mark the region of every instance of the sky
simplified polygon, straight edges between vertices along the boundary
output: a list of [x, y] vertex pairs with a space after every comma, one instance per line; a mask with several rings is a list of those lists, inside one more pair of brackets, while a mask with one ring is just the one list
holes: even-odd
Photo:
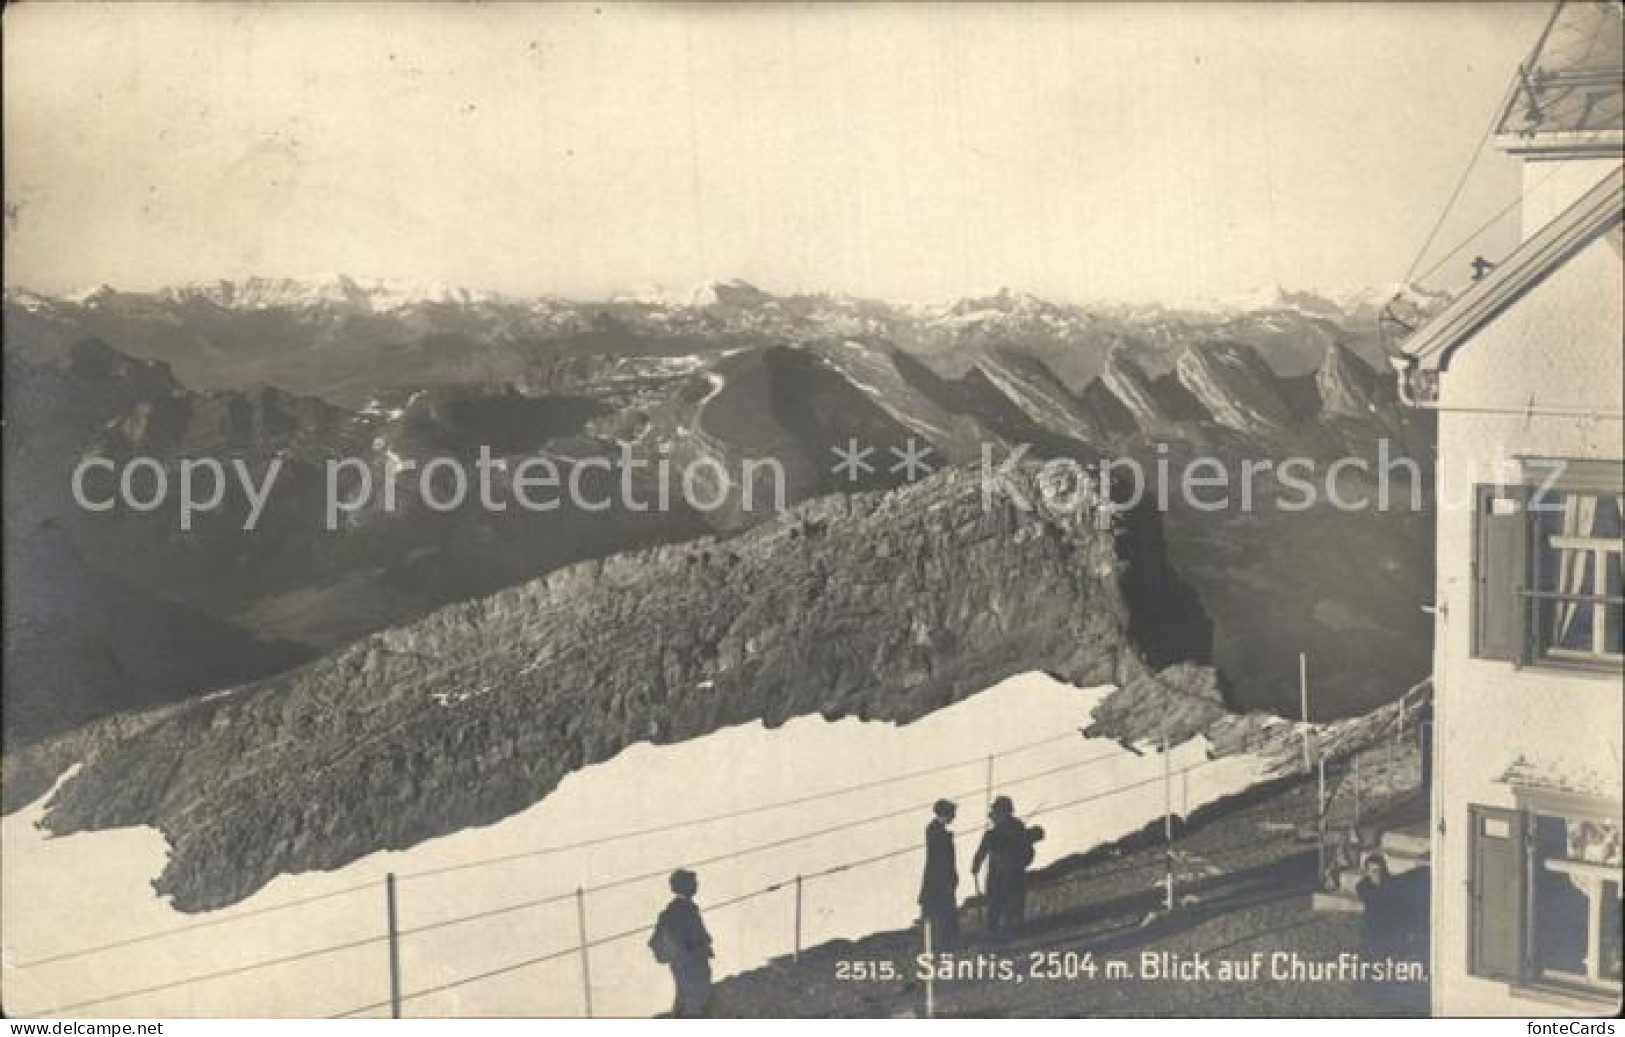
[[[21, 5], [4, 12], [5, 282], [55, 293], [107, 284], [130, 289], [244, 276], [351, 276], [577, 298], [685, 289], [704, 280], [740, 277], [777, 292], [833, 291], [900, 300], [946, 299], [1009, 287], [1060, 300], [1182, 300], [1243, 294], [1268, 285], [1343, 291], [1403, 278], [1550, 9], [1546, 3], [1234, 4], [626, 6]], [[1490, 148], [1440, 236], [1443, 251], [1517, 195], [1516, 162]]]

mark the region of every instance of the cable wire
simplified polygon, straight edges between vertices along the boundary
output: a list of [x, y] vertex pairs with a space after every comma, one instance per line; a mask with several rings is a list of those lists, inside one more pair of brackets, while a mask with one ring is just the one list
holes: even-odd
[[[203, 983], [389, 941], [388, 933], [321, 947], [212, 972], [119, 992], [42, 1010], [39, 1014], [58, 1014], [138, 996]], [[650, 931], [653, 926], [645, 925], [401, 995], [401, 1002], [415, 1000], [613, 943]], [[586, 892], [618, 888], [667, 874], [665, 868], [570, 892], [397, 931], [397, 938], [503, 914], [546, 903], [558, 902]], [[711, 864], [845, 830], [922, 809], [918, 804], [756, 845], [694, 862], [695, 867]], [[1028, 818], [1052, 814], [1168, 780], [1169, 775], [1160, 774], [1052, 805], [1045, 805], [1028, 812]], [[916, 841], [902, 847], [847, 861], [799, 877], [803, 880], [826, 877], [921, 851], [921, 845]], [[1114, 752], [1053, 767], [1001, 783], [1000, 788], [1122, 757]], [[718, 910], [784, 889], [795, 879], [789, 879], [712, 904], [708, 910]], [[348, 1017], [391, 1005], [387, 1000], [351, 1009], [335, 1017]], [[1181, 776], [1222, 761], [1217, 757], [1173, 771]], [[332, 898], [365, 886], [315, 896], [306, 901]], [[257, 913], [295, 905], [292, 901]], [[968, 796], [981, 788], [957, 794]]]
[[[992, 753], [772, 803], [573, 842], [500, 855], [397, 875], [397, 881], [422, 879], [512, 861], [555, 854], [752, 815], [942, 773], [985, 761], [989, 756], [1000, 759], [1079, 737], [1077, 729], [1066, 733], [1022, 743]], [[14, 966], [19, 969], [35, 968], [155, 941], [321, 902], [377, 887], [379, 882], [371, 881], [298, 899], [203, 920], [164, 930], [157, 930], [101, 944], [70, 950]], [[511, 904], [506, 910], [519, 910], [553, 903], [574, 896], [573, 892]], [[487, 917], [504, 911], [492, 911], [431, 924], [412, 931], [425, 931], [450, 925], [455, 921]], [[1042, 775], [1029, 775], [1006, 784], [1029, 780]]]
[[1075, 731], [1065, 734], [1018, 745], [993, 754], [986, 754], [928, 768], [764, 804], [566, 843], [482, 858], [397, 875], [401, 881], [421, 879], [503, 863], [582, 849], [744, 817], [792, 806], [802, 805], [855, 792], [868, 790], [966, 767], [992, 758], [997, 759], [1080, 736]]
[[60, 953], [32, 961], [16, 964], [14, 968], [23, 969], [35, 968], [145, 943], [203, 929], [216, 927], [333, 899], [369, 889], [377, 889], [380, 883], [372, 881], [289, 901], [243, 911], [220, 917], [210, 918], [173, 928], [153, 931], [106, 943]]
[[339, 944], [330, 945], [208, 973], [201, 974], [161, 983], [40, 1010], [34, 1014], [45, 1015], [73, 1012], [83, 1008], [134, 997], [198, 984], [358, 948], [388, 941], [389, 937], [387, 933]]
[[[922, 811], [935, 803], [933, 799], [820, 828], [808, 830], [765, 842], [750, 845], [702, 859], [682, 862], [687, 867], [704, 867], [729, 861]], [[468, 915], [458, 916], [401, 930], [398, 935], [402, 938], [513, 912], [567, 901], [576, 896], [576, 890], [572, 890], [538, 898], [530, 899]], [[1011, 787], [1056, 774], [1079, 769], [1098, 763], [1122, 758], [1118, 753], [1110, 753], [1063, 764], [1001, 783], [1000, 787]], [[581, 888], [582, 894], [604, 892], [667, 877], [673, 868], [666, 866]], [[983, 790], [982, 786], [950, 794], [957, 796], [970, 795]]]

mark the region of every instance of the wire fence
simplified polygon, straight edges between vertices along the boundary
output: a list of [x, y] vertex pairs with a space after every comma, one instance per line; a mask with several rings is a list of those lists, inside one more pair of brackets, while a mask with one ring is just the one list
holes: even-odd
[[[984, 754], [821, 790], [813, 793], [600, 836], [390, 875], [385, 882], [371, 881], [53, 954], [13, 966], [22, 970], [35, 969], [159, 942], [204, 930], [224, 928], [279, 913], [319, 907], [337, 899], [378, 891], [386, 884], [402, 884], [700, 827], [832, 799], [981, 765], [986, 771], [983, 783], [954, 790], [953, 797], [992, 792], [996, 763], [1045, 747], [1082, 738], [1076, 729]], [[329, 944], [40, 1009], [40, 1015], [64, 1014], [278, 967], [369, 946], [390, 944], [392, 961], [398, 961], [399, 942], [413, 936], [496, 918], [668, 877], [672, 867], [661, 867], [618, 877], [589, 886], [526, 899], [374, 935]], [[930, 806], [932, 799], [738, 848], [680, 864], [699, 867], [740, 859], [920, 812]], [[566, 949], [518, 962], [477, 976], [400, 996], [395, 1006], [457, 986], [581, 952], [580, 942]], [[1117, 759], [1121, 754], [1112, 751], [1004, 779], [998, 787], [1013, 787]], [[845, 863], [804, 876], [807, 881], [893, 857], [915, 849], [911, 847]], [[712, 912], [787, 888], [788, 880], [708, 906]], [[645, 927], [586, 942], [587, 949], [627, 939], [649, 928]], [[379, 1006], [363, 1006], [346, 1014], [360, 1014]]]
[[[762, 804], [569, 842], [498, 855], [490, 855], [439, 867], [399, 873], [396, 877], [403, 882], [474, 870], [516, 861], [582, 850], [769, 812], [883, 787], [981, 764], [991, 766], [995, 761], [1082, 736], [1076, 730], [1015, 745], [995, 752]], [[18, 964], [18, 968], [34, 968], [162, 940], [200, 930], [229, 925], [262, 916], [295, 909], [378, 888], [378, 881], [368, 881], [287, 901], [229, 913], [100, 944], [83, 947]], [[1084, 760], [1004, 783], [1015, 784], [1090, 764], [1094, 760]], [[571, 898], [574, 892], [512, 905], [513, 910]], [[591, 892], [646, 879], [651, 875], [638, 875], [586, 890]], [[839, 827], [848, 827], [893, 816], [889, 813]], [[737, 856], [771, 847], [757, 846], [736, 851]], [[825, 832], [806, 833], [806, 839]], [[919, 806], [909, 806], [907, 812], [917, 811]], [[989, 769], [987, 781], [991, 783], [993, 772]], [[1110, 753], [1101, 759], [1115, 758]]]
[[[398, 999], [379, 1000], [338, 1013], [336, 1017], [354, 1017], [389, 1008], [398, 1016], [401, 1004], [468, 986], [534, 966], [575, 957], [581, 960], [584, 985], [590, 972], [586, 962], [591, 951], [652, 933], [653, 924], [640, 926], [546, 953], [401, 994]], [[919, 840], [889, 850], [841, 862], [822, 869], [796, 875], [706, 906], [705, 911], [708, 918], [723, 910], [787, 889], [795, 889], [794, 932], [790, 953], [799, 955], [801, 938], [801, 894], [807, 883], [924, 851]], [[1127, 783], [1028, 812], [1028, 818], [1047, 816], [1088, 804], [1100, 802], [1131, 791], [1164, 783], [1167, 777], [1160, 775]], [[669, 872], [663, 870], [603, 884], [562, 898], [576, 898], [587, 892], [601, 891], [645, 879], [664, 876]], [[1104, 757], [1096, 757], [1065, 768], [1054, 768], [997, 786], [1001, 789], [1025, 780], [1100, 761]], [[1222, 761], [1210, 760], [1173, 771], [1178, 776]], [[584, 986], [583, 1003], [591, 1015], [591, 990]], [[922, 806], [913, 806], [884, 816], [918, 813]], [[726, 855], [730, 857], [757, 850], [760, 846]], [[403, 937], [424, 929], [403, 931]], [[802, 834], [790, 842], [809, 837]]]
[[[18, 965], [19, 969], [33, 969], [161, 941], [201, 930], [225, 927], [276, 913], [314, 908], [364, 892], [386, 891], [388, 925], [382, 932], [49, 1007], [36, 1014], [59, 1015], [212, 982], [367, 947], [389, 945], [391, 996], [348, 1008], [333, 1017], [351, 1017], [388, 1010], [398, 1018], [405, 1005], [544, 964], [575, 958], [581, 967], [583, 1010], [592, 1014], [591, 951], [651, 933], [652, 923], [589, 939], [586, 924], [589, 897], [666, 878], [674, 867], [706, 867], [840, 834], [928, 810], [938, 797], [730, 849], [724, 852], [620, 876], [597, 883], [404, 927], [397, 924], [396, 898], [401, 885], [506, 863], [608, 845], [648, 835], [673, 832], [867, 791], [982, 764], [986, 771], [982, 783], [956, 789], [948, 798], [994, 793], [1125, 758], [1119, 749], [998, 779], [997, 762], [1043, 747], [1082, 737], [1075, 729], [980, 756], [827, 789], [814, 793], [596, 837], [386, 876], [385, 882], [372, 881], [56, 954]], [[568, 945], [421, 987], [404, 989], [400, 974], [400, 946], [413, 937], [574, 901], [578, 911], [577, 939]], [[923, 841], [915, 841], [783, 878], [705, 905], [707, 917], [782, 891], [794, 891], [788, 952], [798, 956], [803, 946], [803, 893], [810, 883], [923, 851]], [[1097, 878], [1128, 871], [1165, 866], [1170, 910], [1175, 868], [1173, 782], [1188, 783], [1189, 774], [1221, 762], [1224, 758], [1207, 760], [1106, 788], [1026, 811], [1028, 819], [1049, 816], [1163, 784], [1168, 858], [1100, 872]], [[1406, 738], [1405, 717], [1419, 686], [1402, 696], [1394, 736], [1396, 743]], [[1181, 814], [1189, 815], [1188, 791], [1181, 793]], [[1324, 799], [1319, 808], [1324, 825]]]

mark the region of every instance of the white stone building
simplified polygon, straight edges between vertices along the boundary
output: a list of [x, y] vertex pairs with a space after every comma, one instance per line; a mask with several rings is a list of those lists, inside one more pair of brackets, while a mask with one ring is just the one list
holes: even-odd
[[1435, 1014], [1504, 1016], [1616, 1012], [1621, 998], [1621, 784], [1625, 694], [1622, 666], [1621, 514], [1625, 509], [1625, 395], [1622, 244], [1621, 5], [1585, 2], [1561, 4], [1522, 69], [1494, 141], [1523, 166], [1522, 243], [1403, 342], [1396, 361], [1408, 401], [1437, 411], [1439, 434], [1432, 859], [1432, 989]]

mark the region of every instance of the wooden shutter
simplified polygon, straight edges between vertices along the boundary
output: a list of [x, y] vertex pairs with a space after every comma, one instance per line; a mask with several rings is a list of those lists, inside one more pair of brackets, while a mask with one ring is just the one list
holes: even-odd
[[1529, 588], [1529, 546], [1531, 523], [1527, 512], [1528, 490], [1524, 487], [1479, 486], [1475, 488], [1473, 591], [1473, 655], [1478, 658], [1518, 662], [1526, 660], [1525, 648], [1532, 610], [1526, 610], [1520, 591]]
[[1521, 980], [1524, 942], [1526, 887], [1526, 857], [1523, 813], [1481, 806], [1469, 806], [1471, 870], [1469, 880], [1469, 973], [1478, 976], [1512, 982]]

